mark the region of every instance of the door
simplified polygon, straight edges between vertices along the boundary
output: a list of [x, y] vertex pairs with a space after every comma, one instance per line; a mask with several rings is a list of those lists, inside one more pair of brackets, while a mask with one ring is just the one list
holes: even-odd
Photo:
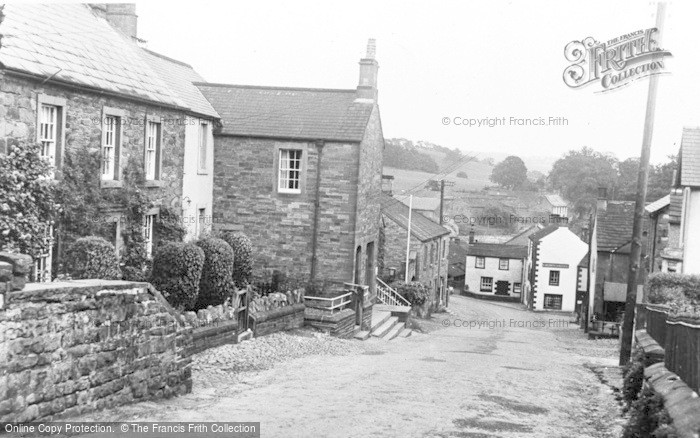
[[510, 286], [508, 281], [497, 281], [496, 284], [496, 289], [495, 294], [498, 295], [509, 295], [510, 287]]

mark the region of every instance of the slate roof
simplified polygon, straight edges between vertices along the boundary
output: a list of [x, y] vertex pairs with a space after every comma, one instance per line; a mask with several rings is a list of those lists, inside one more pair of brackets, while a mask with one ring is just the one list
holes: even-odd
[[645, 206], [645, 211], [650, 214], [655, 214], [666, 207], [670, 206], [670, 195], [667, 195], [655, 201], [650, 203]]
[[465, 275], [465, 267], [467, 251], [467, 243], [461, 242], [457, 240], [451, 240], [449, 249], [450, 248], [448, 257], [449, 261], [448, 268], [448, 276], [453, 278]]
[[[440, 198], [425, 197], [421, 197], [413, 196], [411, 207], [415, 210], [434, 211], [438, 209], [440, 205]], [[402, 198], [401, 201], [403, 203], [407, 206], [409, 205], [409, 198]]]
[[469, 244], [467, 248], [467, 255], [500, 258], [522, 259], [527, 257], [528, 250], [527, 246], [521, 245], [491, 244], [487, 243], [477, 243], [473, 244]]
[[550, 204], [555, 207], [566, 207], [568, 204], [562, 199], [560, 195], [556, 194], [549, 194], [545, 195], [545, 197]]
[[700, 187], [700, 127], [684, 127], [681, 142], [680, 175], [680, 182], [682, 186]]
[[533, 242], [537, 242], [548, 235], [557, 230], [557, 229], [561, 227], [557, 224], [553, 224], [545, 227], [534, 233], [529, 236], [529, 239], [533, 241]]
[[635, 202], [618, 201], [614, 202], [608, 201], [607, 208], [603, 211], [598, 211], [596, 227], [597, 227], [597, 247], [598, 251], [603, 251], [610, 252], [621, 248], [632, 240], [632, 232], [634, 217]]
[[87, 4], [71, 3], [59, 3], [49, 4], [29, 3], [25, 4], [11, 3], [4, 7], [5, 18], [0, 28], [3, 38], [0, 50], [0, 65], [9, 71], [18, 71], [60, 82], [78, 85], [100, 91], [105, 91], [171, 106], [183, 107], [185, 103], [169, 90], [165, 82], [146, 64], [140, 48], [124, 35], [115, 29], [104, 19], [95, 15]]
[[[423, 242], [424, 242], [446, 235], [450, 234], [450, 230], [425, 217], [417, 211], [411, 211], [411, 235]], [[408, 229], [408, 222], [409, 208], [397, 199], [383, 194], [381, 198], [381, 213], [395, 222], [404, 229]]]
[[215, 118], [219, 118], [218, 114], [201, 92], [193, 83], [205, 81], [191, 66], [187, 64], [146, 49], [142, 49], [145, 58], [151, 67], [166, 83], [173, 92], [184, 101], [184, 104], [193, 112], [198, 114]]
[[306, 140], [322, 140], [352, 142], [361, 142], [374, 105], [373, 101], [361, 100], [356, 101], [356, 90], [294, 88], [195, 83], [221, 117], [222, 127], [220, 134], [248, 137], [279, 138]]

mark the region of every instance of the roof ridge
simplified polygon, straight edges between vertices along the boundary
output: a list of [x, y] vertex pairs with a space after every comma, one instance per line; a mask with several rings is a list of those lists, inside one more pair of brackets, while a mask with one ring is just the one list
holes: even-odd
[[188, 67], [194, 70], [194, 68], [189, 64], [167, 56], [151, 50], [146, 48], [140, 48], [144, 51], [147, 52], [152, 55], [171, 62], [184, 66]]
[[196, 86], [206, 86], [228, 88], [262, 89], [279, 90], [302, 91], [339, 92], [355, 93], [357, 89], [346, 89], [324, 88], [298, 87], [272, 86], [252, 85], [232, 84], [205, 82], [192, 82]]

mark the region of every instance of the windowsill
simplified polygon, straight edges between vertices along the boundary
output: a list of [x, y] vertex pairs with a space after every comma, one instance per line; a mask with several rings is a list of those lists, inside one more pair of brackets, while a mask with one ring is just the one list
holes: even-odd
[[302, 192], [300, 191], [279, 191], [279, 190], [277, 191], [278, 195], [287, 196], [298, 196], [302, 194]]
[[480, 292], [485, 293], [493, 293], [493, 291], [491, 290], [482, 290], [484, 289], [480, 290]]
[[208, 175], [209, 173], [209, 171], [208, 170], [204, 170], [198, 169], [197, 172], [198, 175]]
[[100, 183], [100, 187], [103, 188], [120, 188], [124, 185], [123, 184], [121, 180], [101, 180]]
[[163, 185], [165, 185], [163, 180], [148, 180], [146, 181], [145, 182], [145, 187], [152, 188], [160, 188], [165, 186]]

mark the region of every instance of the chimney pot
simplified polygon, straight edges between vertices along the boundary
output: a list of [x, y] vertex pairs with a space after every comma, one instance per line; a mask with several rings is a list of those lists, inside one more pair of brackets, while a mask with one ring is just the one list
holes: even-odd
[[603, 187], [599, 187], [598, 190], [598, 197], [596, 207], [598, 211], [605, 211], [607, 207], [607, 188]]

